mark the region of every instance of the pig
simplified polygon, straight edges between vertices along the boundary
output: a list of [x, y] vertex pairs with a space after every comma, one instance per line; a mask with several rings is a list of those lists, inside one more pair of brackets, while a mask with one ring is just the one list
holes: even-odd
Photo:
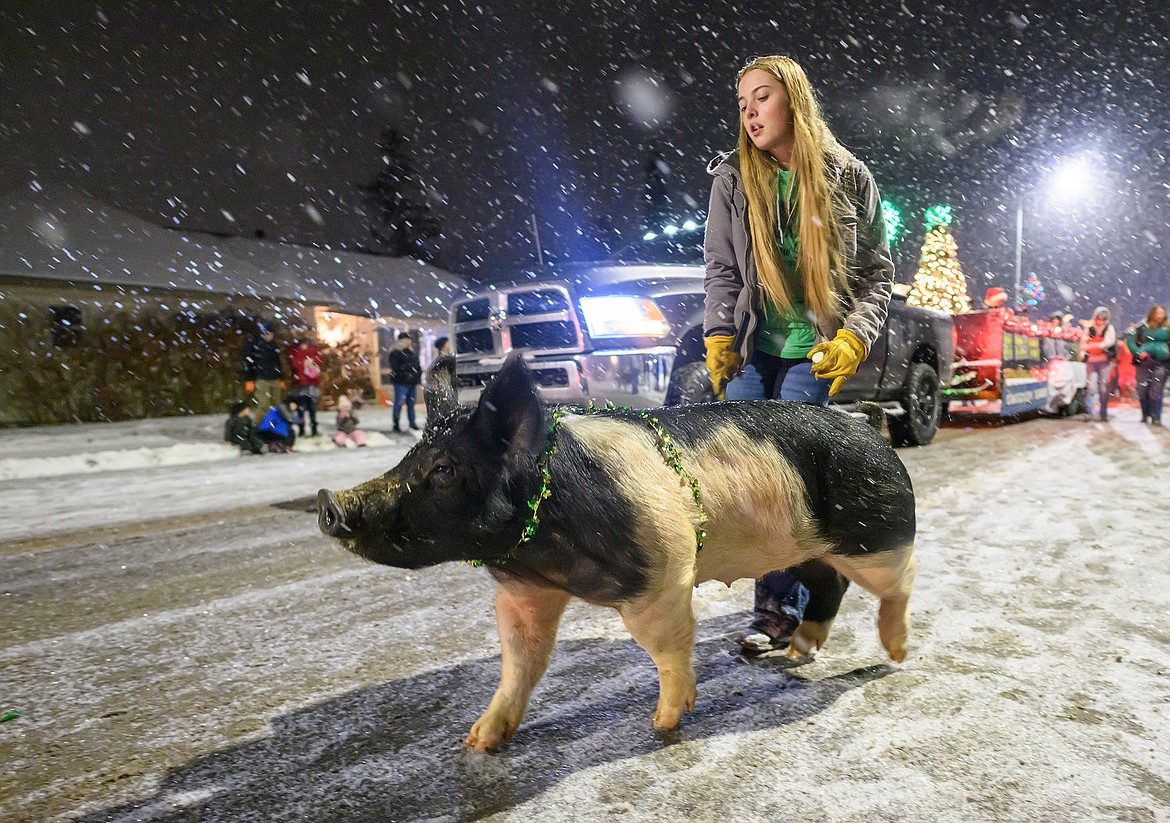
[[[676, 728], [684, 711], [693, 710], [697, 692], [692, 657], [696, 622], [692, 610], [693, 586], [710, 579], [730, 583], [788, 567], [811, 592], [806, 612], [790, 643], [789, 654], [797, 658], [823, 646], [850, 580], [878, 597], [878, 637], [892, 660], [902, 662], [907, 654], [908, 608], [914, 577], [915, 500], [909, 476], [896, 453], [869, 425], [834, 410], [783, 401], [722, 402], [651, 410], [649, 420], [632, 411], [565, 413], [553, 427], [524, 360], [513, 355], [485, 388], [475, 408], [458, 406], [452, 359], [446, 357], [432, 370], [426, 395], [427, 423], [423, 436], [396, 467], [379, 477], [344, 491], [318, 493], [319, 528], [355, 554], [377, 563], [413, 570], [455, 560], [482, 564], [494, 578], [503, 674], [490, 704], [469, 731], [465, 744], [481, 753], [512, 737], [521, 723], [531, 692], [548, 666], [560, 618], [571, 597], [616, 608], [633, 638], [650, 656], [659, 672], [659, 697], [652, 725], [662, 731]], [[672, 466], [659, 449], [666, 437], [676, 450], [680, 467]]]

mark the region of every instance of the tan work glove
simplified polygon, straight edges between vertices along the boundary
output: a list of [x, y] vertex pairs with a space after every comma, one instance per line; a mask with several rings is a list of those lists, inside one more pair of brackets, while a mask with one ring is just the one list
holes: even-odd
[[742, 365], [742, 357], [732, 349], [733, 337], [728, 335], [716, 335], [705, 338], [706, 354], [706, 363], [716, 398], [720, 400], [725, 399], [725, 391], [726, 385], [734, 375], [738, 373]]
[[834, 379], [828, 395], [833, 396], [839, 392], [845, 381], [855, 373], [868, 354], [867, 348], [854, 333], [845, 329], [840, 329], [833, 340], [820, 343], [813, 347], [807, 356], [813, 363], [811, 370], [815, 377], [823, 379]]

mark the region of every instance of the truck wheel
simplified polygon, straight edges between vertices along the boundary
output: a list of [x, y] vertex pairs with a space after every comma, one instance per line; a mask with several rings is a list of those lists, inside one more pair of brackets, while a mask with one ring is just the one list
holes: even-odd
[[888, 425], [892, 442], [896, 446], [925, 446], [932, 441], [938, 429], [942, 404], [939, 379], [936, 370], [924, 363], [912, 363], [905, 383], [905, 396], [901, 403], [906, 413], [888, 417]]
[[704, 362], [690, 362], [673, 368], [665, 398], [665, 406], [687, 405], [699, 403], [713, 402], [715, 398], [708, 371]]

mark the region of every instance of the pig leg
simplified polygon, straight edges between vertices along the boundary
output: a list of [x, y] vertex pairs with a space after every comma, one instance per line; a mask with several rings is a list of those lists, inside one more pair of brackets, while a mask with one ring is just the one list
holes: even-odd
[[819, 650], [828, 638], [832, 624], [837, 614], [843, 597], [850, 581], [822, 560], [811, 560], [789, 570], [809, 591], [809, 599], [802, 622], [793, 635], [787, 652], [789, 657], [796, 658], [804, 656], [814, 649]]
[[696, 698], [696, 682], [692, 664], [695, 624], [691, 604], [692, 584], [689, 580], [665, 584], [665, 589], [655, 600], [648, 602], [641, 600], [619, 610], [626, 626], [637, 643], [649, 653], [659, 672], [660, 680], [659, 700], [653, 721], [655, 729], [666, 730], [677, 728], [683, 711], [693, 710]]
[[825, 560], [849, 579], [880, 598], [878, 621], [879, 636], [892, 661], [900, 663], [905, 660], [908, 635], [908, 605], [916, 572], [916, 563], [913, 552], [913, 543], [904, 548], [867, 555], [828, 555]]
[[464, 743], [478, 752], [496, 748], [502, 740], [510, 739], [522, 720], [531, 692], [547, 668], [561, 616], [570, 598], [569, 593], [509, 579], [497, 587], [496, 610], [498, 630], [501, 644], [502, 674], [500, 682], [489, 707], [473, 726]]

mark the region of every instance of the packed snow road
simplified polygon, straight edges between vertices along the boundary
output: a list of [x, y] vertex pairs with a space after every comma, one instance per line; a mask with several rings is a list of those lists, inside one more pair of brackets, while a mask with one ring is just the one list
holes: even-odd
[[698, 703], [674, 735], [653, 733], [657, 672], [612, 612], [576, 603], [567, 612], [554, 656], [516, 737], [496, 754], [474, 755], [461, 742], [495, 690], [499, 663], [490, 578], [482, 570], [453, 565], [411, 573], [364, 564], [322, 536], [303, 502], [321, 486], [343, 487], [388, 469], [405, 447], [259, 458], [7, 481], [0, 484], [0, 709], [21, 715], [0, 725], [0, 820], [594, 820], [616, 814], [628, 820], [987, 821], [1170, 820], [1170, 569], [1167, 559], [1170, 434], [1138, 424], [1136, 411], [1122, 409], [1109, 424], [1037, 420], [1009, 427], [945, 430], [931, 447], [901, 451], [918, 491], [918, 569], [909, 660], [899, 667], [887, 663], [874, 630], [876, 600], [851, 587], [828, 645], [809, 662], [739, 659], [732, 639], [750, 609], [751, 584], [705, 584], [696, 591]]

